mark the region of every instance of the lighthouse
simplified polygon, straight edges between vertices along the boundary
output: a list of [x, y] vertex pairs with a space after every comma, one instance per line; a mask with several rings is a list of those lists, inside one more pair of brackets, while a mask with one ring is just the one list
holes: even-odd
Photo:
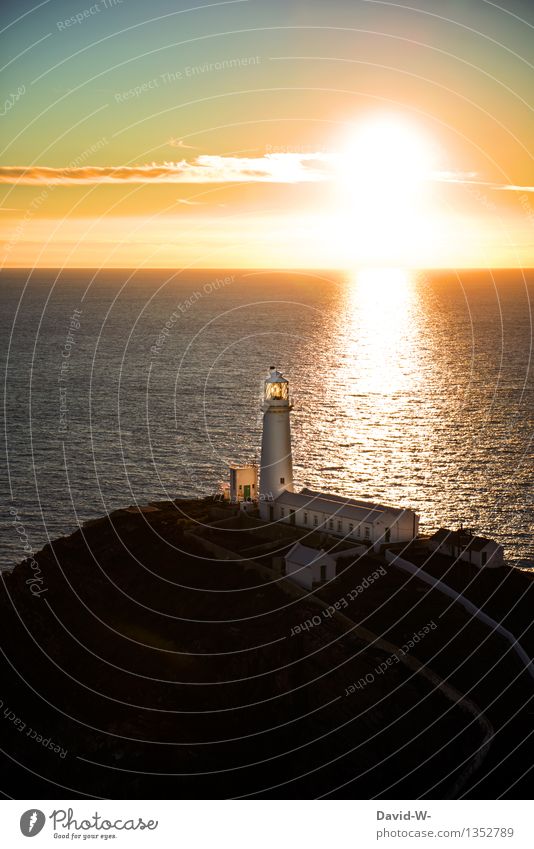
[[289, 383], [275, 367], [271, 365], [269, 375], [264, 382], [264, 393], [262, 406], [263, 414], [263, 425], [260, 470], [260, 492], [259, 502], [260, 517], [269, 521], [273, 501], [285, 491], [293, 492], [292, 451], [291, 447], [290, 414], [292, 407], [289, 398]]

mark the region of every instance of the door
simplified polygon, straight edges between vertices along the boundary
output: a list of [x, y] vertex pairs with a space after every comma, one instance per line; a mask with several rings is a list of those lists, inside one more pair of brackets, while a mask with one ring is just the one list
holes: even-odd
[[249, 485], [244, 485], [243, 490], [243, 495], [245, 500], [250, 500], [251, 494], [251, 486]]

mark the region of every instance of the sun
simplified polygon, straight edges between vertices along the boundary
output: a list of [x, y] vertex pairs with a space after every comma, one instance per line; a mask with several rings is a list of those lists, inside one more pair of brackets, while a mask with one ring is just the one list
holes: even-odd
[[419, 128], [395, 116], [380, 116], [366, 121], [352, 129], [341, 153], [340, 164], [347, 182], [354, 191], [366, 194], [369, 201], [380, 191], [385, 191], [394, 196], [401, 195], [404, 200], [419, 190], [432, 174], [435, 155], [432, 143]]
[[417, 251], [417, 246], [429, 236], [429, 188], [436, 158], [435, 145], [419, 127], [396, 115], [380, 115], [368, 119], [353, 127], [341, 147], [338, 159], [338, 176], [347, 229], [358, 256], [368, 256], [371, 262], [409, 262], [409, 257]]

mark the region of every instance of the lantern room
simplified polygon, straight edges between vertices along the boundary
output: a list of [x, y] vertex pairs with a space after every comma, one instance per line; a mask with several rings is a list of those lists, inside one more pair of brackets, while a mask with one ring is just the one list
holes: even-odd
[[271, 365], [269, 376], [265, 381], [264, 397], [266, 401], [289, 401], [289, 383], [275, 367]]

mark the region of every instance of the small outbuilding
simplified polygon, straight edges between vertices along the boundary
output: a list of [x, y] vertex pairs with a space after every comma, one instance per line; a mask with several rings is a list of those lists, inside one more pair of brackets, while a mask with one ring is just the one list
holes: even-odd
[[255, 501], [258, 496], [258, 466], [254, 463], [242, 465], [230, 465], [230, 501], [236, 503], [246, 501]]
[[504, 551], [502, 546], [494, 541], [483, 537], [477, 536], [467, 529], [461, 528], [456, 531], [441, 528], [431, 536], [428, 542], [429, 549], [449, 557], [465, 561], [480, 568], [493, 568], [502, 566], [504, 562]]
[[286, 575], [290, 580], [307, 589], [311, 589], [315, 586], [326, 583], [335, 578], [336, 574], [336, 565], [339, 558], [351, 556], [359, 556], [365, 554], [368, 549], [364, 546], [358, 546], [333, 553], [327, 553], [322, 549], [316, 549], [296, 542], [285, 556], [285, 563]]

